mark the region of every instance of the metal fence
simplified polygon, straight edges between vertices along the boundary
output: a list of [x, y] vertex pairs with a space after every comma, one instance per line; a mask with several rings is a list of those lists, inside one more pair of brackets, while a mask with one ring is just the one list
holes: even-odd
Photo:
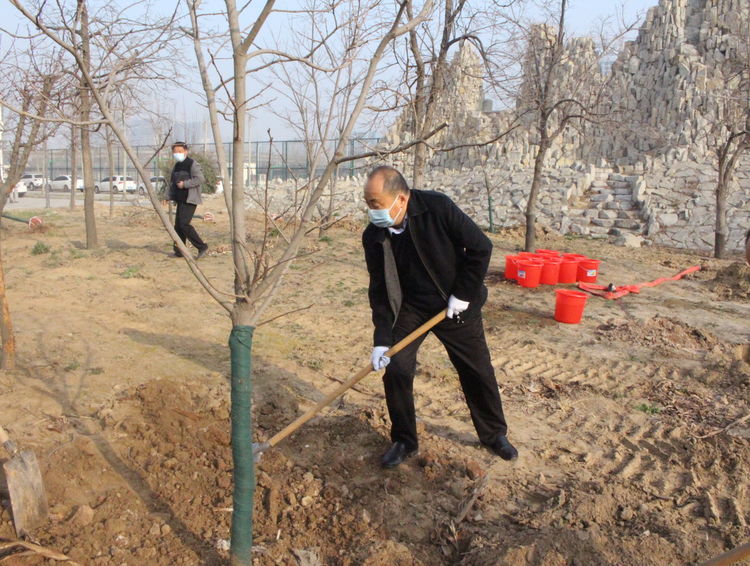
[[[247, 142], [243, 165], [243, 177], [246, 186], [255, 185], [265, 182], [266, 178], [284, 180], [319, 175], [329, 159], [324, 154], [316, 163], [315, 172], [311, 171], [310, 143], [299, 140], [283, 140], [274, 142], [264, 141]], [[37, 149], [32, 152], [26, 169], [27, 173], [42, 173], [50, 181], [61, 175], [70, 175], [72, 168], [71, 148]], [[148, 162], [147, 169], [153, 176], [163, 175], [170, 170], [173, 163], [170, 148], [164, 148], [154, 157], [154, 148], [149, 146], [134, 146], [137, 156], [142, 165]], [[110, 167], [107, 148], [103, 146], [94, 146], [92, 150], [94, 177], [97, 181], [109, 176]], [[136, 177], [136, 170], [122, 148], [118, 145], [112, 147], [114, 174]], [[381, 140], [373, 137], [351, 139], [347, 144], [346, 156], [354, 156], [373, 150]], [[364, 158], [343, 163], [335, 173], [340, 177], [348, 177], [361, 173], [367, 162]], [[219, 168], [213, 143], [191, 144], [191, 152], [204, 154]], [[232, 143], [225, 143], [225, 153], [228, 159], [229, 175], [232, 176]], [[338, 140], [325, 140], [324, 145], [328, 155], [332, 155]], [[81, 176], [80, 152], [77, 175]]]

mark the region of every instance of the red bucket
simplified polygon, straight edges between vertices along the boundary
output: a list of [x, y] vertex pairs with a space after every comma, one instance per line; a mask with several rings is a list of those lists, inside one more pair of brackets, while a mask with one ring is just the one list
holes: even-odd
[[523, 287], [530, 288], [538, 287], [543, 265], [541, 261], [534, 259], [519, 259], [517, 263], [518, 268], [517, 275], [519, 284]]
[[519, 257], [515, 255], [505, 255], [505, 268], [504, 275], [505, 279], [510, 280], [517, 280], [517, 262], [519, 259]]
[[566, 289], [556, 289], [556, 304], [555, 308], [554, 319], [559, 322], [571, 324], [578, 324], [581, 320], [588, 295], [584, 292]]
[[563, 284], [571, 284], [577, 282], [577, 273], [580, 260], [579, 258], [571, 257], [562, 257], [559, 270], [558, 283]]
[[537, 254], [541, 254], [547, 256], [551, 256], [556, 257], [561, 256], [559, 252], [555, 250], [543, 249], [536, 249], [535, 252]]
[[582, 260], [583, 259], [589, 259], [586, 255], [574, 253], [566, 253], [561, 256], [565, 259], [569, 258], [574, 259]]
[[545, 258], [540, 277], [540, 283], [550, 285], [556, 285], [558, 282], [560, 266], [562, 262], [561, 258], [550, 256]]
[[590, 259], [585, 259], [580, 261], [578, 265], [577, 278], [578, 282], [594, 283], [597, 279], [600, 260]]

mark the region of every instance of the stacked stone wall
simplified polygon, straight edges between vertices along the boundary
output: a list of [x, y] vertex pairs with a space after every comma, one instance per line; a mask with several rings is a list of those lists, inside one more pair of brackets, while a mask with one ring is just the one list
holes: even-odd
[[[584, 172], [595, 166], [633, 176], [633, 200], [640, 204], [650, 242], [687, 248], [712, 249], [715, 218], [716, 156], [716, 129], [711, 127], [726, 110], [720, 93], [726, 84], [726, 61], [750, 56], [747, 42], [740, 41], [750, 27], [750, 4], [745, 0], [662, 0], [650, 9], [636, 39], [626, 44], [611, 68], [607, 113], [613, 121], [602, 126], [586, 125], [567, 129], [550, 149], [540, 203], [540, 219], [564, 233], [576, 225], [565, 221], [570, 203], [568, 183], [574, 183], [579, 194], [586, 190]], [[457, 198], [479, 221], [486, 224], [486, 205], [482, 208], [481, 182], [485, 169], [497, 187], [493, 195], [499, 225], [523, 222], [522, 206], [530, 188], [531, 169], [538, 145], [532, 122], [527, 122], [495, 144], [478, 148], [467, 147], [433, 154], [431, 165], [435, 174], [428, 176], [426, 186], [445, 187], [445, 192]], [[440, 117], [452, 125], [438, 140], [444, 146], [486, 141], [509, 127], [515, 112], [483, 112], [476, 110], [478, 93], [476, 71], [480, 59], [468, 44], [461, 49], [450, 70], [457, 90], [449, 96]], [[741, 249], [744, 232], [750, 227], [750, 156], [745, 157], [737, 170], [729, 201], [729, 249]], [[565, 56], [565, 72], [552, 87], [558, 90], [569, 88], [570, 78], [595, 73], [593, 44], [587, 40], [571, 40]], [[393, 163], [408, 173], [409, 156], [401, 156]], [[580, 173], [574, 182], [567, 173], [576, 170]]]

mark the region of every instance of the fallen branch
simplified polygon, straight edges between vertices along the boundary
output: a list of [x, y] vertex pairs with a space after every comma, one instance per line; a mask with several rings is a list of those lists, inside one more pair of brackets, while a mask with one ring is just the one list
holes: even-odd
[[302, 311], [309, 309], [315, 305], [311, 304], [310, 305], [296, 309], [288, 311], [276, 316], [261, 322], [256, 325], [256, 328], [285, 316]]
[[750, 419], [750, 414], [748, 414], [734, 421], [725, 427], [721, 429], [700, 436], [696, 436], [696, 438], [701, 439], [712, 437], [727, 431], [727, 430]]

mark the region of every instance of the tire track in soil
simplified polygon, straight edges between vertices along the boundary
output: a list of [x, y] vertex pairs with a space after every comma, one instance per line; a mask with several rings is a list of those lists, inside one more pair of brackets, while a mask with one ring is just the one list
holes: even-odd
[[[576, 483], [583, 467], [586, 476], [617, 484], [653, 499], [668, 502], [709, 526], [733, 525], [745, 530], [750, 518], [746, 503], [747, 492], [736, 450], [717, 439], [707, 441], [693, 438], [687, 424], [660, 416], [650, 417], [635, 412], [632, 401], [645, 397], [655, 384], [665, 381], [679, 382], [687, 378], [685, 370], [651, 363], [595, 359], [579, 353], [560, 352], [508, 334], [488, 337], [499, 384], [510, 389], [504, 402], [518, 404], [518, 389], [527, 396], [535, 392], [562, 401], [548, 411], [536, 411], [511, 425], [516, 429], [524, 429], [524, 419], [539, 420], [533, 425], [551, 432], [540, 452], [541, 460], [550, 459], [565, 469], [564, 473]], [[457, 383], [437, 380], [428, 399], [417, 398], [418, 414], [444, 422], [444, 429], [471, 431], [467, 409], [456, 411]], [[592, 415], [589, 411], [563, 407], [569, 399], [595, 406], [601, 404], [607, 409]], [[690, 371], [690, 377], [697, 379], [711, 370], [699, 369]], [[546, 473], [549, 468], [535, 469], [532, 457], [524, 465], [531, 463], [530, 473]], [[747, 464], [749, 459], [746, 445], [739, 458]], [[432, 345], [425, 350], [432, 355], [440, 345]]]

